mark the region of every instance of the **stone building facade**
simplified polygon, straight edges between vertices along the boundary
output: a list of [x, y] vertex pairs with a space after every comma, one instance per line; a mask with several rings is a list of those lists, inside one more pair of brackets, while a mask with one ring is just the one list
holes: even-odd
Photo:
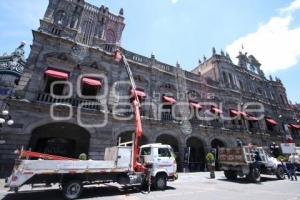
[[[117, 16], [103, 6], [99, 8], [80, 0], [50, 0], [48, 7], [39, 29], [33, 31], [34, 39], [26, 65], [12, 95], [8, 100], [10, 112], [15, 122], [14, 126], [2, 126], [0, 134], [2, 143], [0, 147], [0, 170], [2, 175], [7, 175], [15, 159], [14, 150], [22, 147], [36, 151], [78, 158], [79, 153], [86, 153], [90, 159], [102, 159], [106, 147], [117, 144], [119, 140], [130, 141], [135, 128], [130, 105], [130, 85], [123, 83], [130, 80], [124, 67], [113, 59], [114, 50], [120, 45], [124, 23], [123, 8]], [[184, 70], [178, 63], [174, 66], [158, 61], [154, 55], [147, 57], [121, 48], [132, 69], [134, 78], [141, 93], [141, 107], [143, 130], [142, 144], [158, 142], [169, 144], [174, 148], [180, 168], [186, 167], [191, 170], [198, 171], [205, 169], [205, 153], [211, 149], [223, 146], [236, 146], [237, 142], [268, 145], [273, 141], [280, 143], [292, 132], [295, 141], [299, 143], [299, 131], [290, 125], [296, 125], [297, 114], [288, 103], [284, 86], [279, 79], [266, 79], [256, 58], [242, 53], [238, 56], [240, 62], [236, 66], [227, 54], [213, 52], [209, 59], [205, 59], [191, 72]], [[238, 106], [247, 102], [260, 102], [264, 107], [265, 118], [258, 120], [256, 113], [238, 112]], [[225, 120], [221, 116], [236, 117], [230, 120]], [[205, 120], [209, 117], [215, 117], [211, 120]], [[3, 72], [2, 77], [8, 75]], [[197, 113], [197, 117], [190, 113]], [[51, 117], [51, 112], [55, 117]]]

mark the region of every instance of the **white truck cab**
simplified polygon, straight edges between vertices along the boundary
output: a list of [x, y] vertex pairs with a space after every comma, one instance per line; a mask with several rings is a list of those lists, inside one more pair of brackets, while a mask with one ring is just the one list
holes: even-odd
[[150, 144], [144, 145], [140, 147], [140, 158], [142, 162], [147, 163], [151, 163], [152, 165], [151, 176], [155, 178], [158, 174], [161, 176], [165, 176], [165, 178], [170, 179], [176, 179], [177, 177], [176, 170], [177, 172], [177, 165], [175, 155], [171, 146], [169, 145], [165, 145], [158, 143], [154, 144]]

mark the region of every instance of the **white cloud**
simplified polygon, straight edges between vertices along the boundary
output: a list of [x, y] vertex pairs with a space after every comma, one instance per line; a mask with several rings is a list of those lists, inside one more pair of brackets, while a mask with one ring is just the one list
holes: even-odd
[[291, 3], [290, 4], [290, 5], [284, 8], [280, 9], [280, 11], [282, 14], [286, 13], [290, 13], [299, 9], [300, 9], [300, 0], [295, 0]]
[[[265, 72], [270, 73], [289, 68], [295, 65], [299, 62], [300, 58], [300, 25], [294, 29], [290, 27], [293, 20], [292, 13], [290, 13], [285, 15], [272, 17], [268, 22], [260, 25], [257, 31], [248, 34], [234, 41], [225, 48], [232, 55], [237, 55], [243, 45], [248, 54], [253, 54], [262, 64], [262, 68]], [[298, 8], [300, 8], [299, 1], [300, 0], [296, 0], [284, 9], [287, 11], [294, 11]]]
[[171, 0], [171, 4], [172, 3], [174, 4], [178, 2], [178, 0]]

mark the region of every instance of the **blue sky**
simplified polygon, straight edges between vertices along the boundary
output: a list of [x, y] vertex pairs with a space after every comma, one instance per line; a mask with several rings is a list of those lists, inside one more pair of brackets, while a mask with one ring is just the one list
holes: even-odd
[[[300, 80], [300, 0], [274, 0], [270, 1], [254, 0], [248, 1], [232, 0], [117, 0], [87, 0], [96, 6], [107, 5], [113, 13], [118, 13], [120, 8], [124, 8], [126, 25], [123, 35], [122, 46], [132, 51], [148, 56], [153, 52], [158, 60], [174, 65], [178, 61], [184, 69], [189, 70], [193, 69], [204, 55], [209, 58], [213, 45], [218, 51], [222, 49], [228, 52], [234, 60], [243, 43], [244, 50], [252, 54], [260, 61], [267, 76], [271, 74], [280, 78], [286, 86], [289, 99], [295, 102], [300, 102], [300, 94], [299, 90]], [[20, 1], [2, 0], [0, 6], [0, 53], [12, 52], [22, 39], [31, 45], [32, 39], [31, 30], [37, 28], [48, 4], [48, 0], [26, 0]], [[26, 51], [29, 53], [29, 44]]]

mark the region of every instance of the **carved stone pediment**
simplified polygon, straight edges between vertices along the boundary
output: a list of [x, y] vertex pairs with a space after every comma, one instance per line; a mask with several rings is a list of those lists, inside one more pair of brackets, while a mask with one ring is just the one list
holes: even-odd
[[87, 62], [80, 64], [80, 69], [83, 71], [81, 72], [90, 73], [92, 72], [95, 73], [107, 74], [108, 72], [108, 71], [104, 66], [99, 63], [95, 61], [89, 61], [91, 62]]
[[43, 60], [47, 65], [52, 67], [59, 66], [73, 68], [75, 65], [76, 67], [76, 62], [73, 60], [71, 56], [66, 53], [51, 52], [53, 53], [44, 54]]
[[162, 84], [159, 88], [160, 94], [170, 95], [171, 96], [175, 96], [177, 95], [177, 91], [174, 85], [170, 84], [166, 83], [168, 84]]

